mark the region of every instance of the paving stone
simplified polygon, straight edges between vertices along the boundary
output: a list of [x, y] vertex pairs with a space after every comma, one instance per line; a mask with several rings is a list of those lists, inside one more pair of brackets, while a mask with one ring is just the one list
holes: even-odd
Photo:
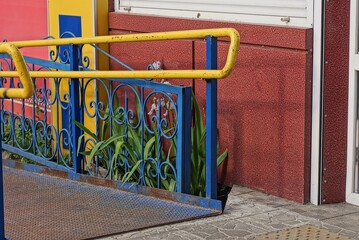
[[253, 235], [247, 236], [243, 239], [247, 240], [254, 240], [255, 239], [257, 235], [253, 234]]
[[359, 214], [357, 213], [351, 213], [353, 214], [349, 214], [342, 216], [336, 217], [324, 220], [323, 222], [336, 226], [340, 227], [344, 229], [357, 232], [358, 230], [359, 232]]
[[225, 213], [235, 218], [243, 217], [257, 214], [264, 213], [276, 210], [276, 209], [270, 206], [252, 201], [253, 200], [241, 200], [243, 201], [234, 202], [230, 202], [226, 208]]
[[207, 234], [209, 233], [205, 232], [195, 229], [188, 229], [184, 230], [200, 238], [204, 239], [210, 236], [212, 234]]
[[199, 237], [184, 231], [176, 231], [178, 232], [173, 232], [168, 236], [171, 237], [167, 239], [177, 239], [175, 240], [180, 239], [178, 240], [183, 239], [196, 240], [200, 240], [204, 238]]
[[154, 234], [147, 236], [146, 235], [146, 239], [150, 240], [165, 239], [190, 239], [189, 237], [185, 236], [181, 236], [181, 232], [168, 232], [166, 233]]
[[171, 232], [177, 231], [179, 230], [173, 226], [175, 225], [168, 225], [170, 226], [165, 226], [152, 228], [134, 232], [131, 232], [123, 234], [118, 235], [114, 237], [103, 238], [101, 239], [112, 240], [112, 238], [113, 238], [117, 240], [134, 239], [146, 239], [150, 236], [156, 236], [167, 235]]
[[309, 222], [310, 219], [301, 215], [281, 210], [278, 210], [274, 211], [261, 214], [259, 214], [247, 217], [241, 218], [241, 220], [245, 222], [260, 228], [270, 231], [284, 229], [290, 227], [295, 227], [303, 225]]
[[243, 237], [251, 235], [253, 234], [247, 231], [241, 230], [234, 230], [226, 229], [222, 229], [221, 232], [230, 237], [241, 237], [245, 238]]
[[255, 191], [249, 188], [244, 187], [237, 185], [233, 185], [231, 192], [230, 191], [231, 196], [235, 196], [248, 193], [253, 192]]
[[304, 204], [306, 205], [298, 204], [294, 204], [283, 206], [281, 207], [284, 209], [290, 210], [290, 211], [298, 213], [302, 215], [320, 220], [323, 220], [331, 218], [348, 214], [353, 213], [359, 213], [359, 207], [348, 204], [342, 203], [338, 204], [328, 204], [317, 206], [310, 204]]
[[218, 233], [213, 234], [205, 238], [206, 239], [220, 240], [221, 239], [228, 239], [229, 237], [223, 233], [218, 232]]
[[237, 195], [237, 199], [241, 201], [242, 200], [250, 201], [255, 202], [258, 204], [262, 204], [274, 208], [288, 205], [297, 204], [294, 202], [290, 201], [277, 197], [273, 196], [263, 193], [255, 191], [253, 191], [245, 194]]
[[224, 233], [227, 237], [231, 237], [242, 238], [256, 234], [263, 233], [266, 231], [238, 220], [230, 220], [228, 221], [221, 221], [206, 223], [198, 224], [195, 226], [188, 228], [184, 228], [183, 230], [200, 237], [207, 238], [217, 234], [218, 233]]
[[[357, 232], [351, 231], [344, 229], [343, 229], [337, 233], [340, 235], [343, 235], [351, 238], [358, 237], [359, 237], [359, 234]], [[332, 228], [328, 229], [328, 230], [332, 231]]]
[[215, 234], [219, 232], [218, 228], [214, 227], [210, 225], [206, 225], [202, 226], [197, 225], [196, 227], [192, 229], [192, 233], [196, 235], [197, 235], [198, 232], [202, 232], [206, 234], [207, 235], [211, 235]]
[[236, 217], [230, 214], [225, 212], [225, 213], [221, 214], [223, 215], [214, 216], [206, 218], [199, 219], [191, 221], [187, 221], [182, 223], [174, 224], [179, 227], [190, 225], [197, 224], [199, 224], [212, 222], [223, 221], [227, 221], [232, 219]]
[[265, 229], [259, 227], [246, 222], [240, 220], [240, 219], [237, 219], [233, 220], [225, 222], [222, 221], [214, 222], [211, 223], [212, 226], [218, 228], [222, 231], [227, 230], [244, 230], [251, 233], [252, 234], [256, 234], [265, 232]]
[[331, 232], [338, 233], [343, 230], [342, 228], [335, 226], [315, 220], [316, 221], [310, 222], [310, 224], [320, 228], [330, 230]]

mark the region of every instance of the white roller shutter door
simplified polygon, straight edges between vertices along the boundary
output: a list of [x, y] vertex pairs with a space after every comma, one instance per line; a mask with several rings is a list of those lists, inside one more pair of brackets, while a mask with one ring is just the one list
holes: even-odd
[[116, 0], [116, 12], [127, 12], [136, 14], [140, 14], [161, 16], [210, 20], [249, 23], [271, 25], [278, 25], [304, 27], [312, 27], [313, 17], [313, 0], [220, 0], [222, 1], [214, 0], [136, 0]]

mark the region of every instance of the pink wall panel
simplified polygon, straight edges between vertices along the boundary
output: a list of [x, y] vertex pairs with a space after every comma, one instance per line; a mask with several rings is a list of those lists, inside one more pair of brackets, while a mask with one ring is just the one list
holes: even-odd
[[[38, 0], [34, 1], [22, 0], [0, 0], [0, 41], [5, 39], [8, 41], [29, 40], [34, 39], [40, 39], [48, 35], [47, 24], [47, 0]], [[48, 51], [47, 47], [36, 48], [25, 48], [20, 50], [24, 55], [34, 57], [46, 59], [48, 58]], [[25, 109], [25, 115], [31, 116], [32, 108], [27, 106]], [[21, 104], [15, 106], [14, 112], [20, 114], [21, 114]], [[6, 108], [11, 109], [10, 99], [4, 103]], [[28, 102], [28, 99], [24, 101]]]
[[[0, 40], [6, 39], [9, 41], [21, 40], [38, 39], [42, 38], [48, 35], [47, 24], [47, 0], [38, 0], [34, 1], [22, 0], [0, 0]], [[47, 48], [34, 48], [30, 49], [22, 49], [22, 52], [26, 55], [30, 55], [36, 57], [47, 57]]]

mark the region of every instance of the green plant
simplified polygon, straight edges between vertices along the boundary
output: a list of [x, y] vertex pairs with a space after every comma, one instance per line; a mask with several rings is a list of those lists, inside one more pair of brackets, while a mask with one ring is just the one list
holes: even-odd
[[[146, 159], [151, 158], [161, 162], [166, 161], [173, 164], [176, 158], [176, 137], [170, 140], [167, 148], [162, 145], [158, 146], [159, 142], [161, 141], [155, 125], [152, 126], [154, 134], [150, 134], [146, 129], [127, 127], [127, 135], [125, 131], [126, 124], [115, 124], [116, 121], [123, 120], [123, 114], [119, 114], [111, 117], [106, 109], [106, 113], [112, 122], [113, 129], [110, 138], [107, 138], [107, 132], [108, 122], [103, 123], [99, 136], [97, 136], [82, 124], [78, 122], [74, 123], [85, 132], [78, 141], [79, 148], [77, 152], [83, 155], [86, 159], [87, 167], [90, 169], [97, 159], [99, 165], [109, 169], [115, 180], [120, 180], [123, 182], [136, 182], [145, 181], [146, 185], [152, 187], [157, 187], [157, 176], [151, 173], [151, 169], [155, 169], [154, 162], [145, 162]], [[192, 95], [194, 112], [194, 123], [191, 130], [191, 139], [192, 143], [191, 162], [192, 171], [191, 182], [191, 194], [201, 196], [205, 196], [205, 176], [206, 140], [206, 128], [203, 122], [202, 115], [197, 101], [193, 93]], [[174, 191], [176, 181], [174, 173], [170, 172], [169, 166], [166, 166], [164, 170], [167, 179], [161, 179], [161, 187], [167, 190]], [[88, 134], [95, 142], [94, 144], [89, 143], [85, 151], [80, 152], [80, 146]], [[228, 152], [229, 151], [226, 150], [217, 156], [217, 167], [227, 158]], [[118, 159], [122, 161], [127, 160], [131, 167], [129, 171], [125, 166], [120, 166]], [[142, 136], [144, 141], [143, 159], [140, 159], [142, 148], [141, 140]], [[172, 126], [164, 130], [165, 134], [173, 131], [174, 127]], [[172, 114], [172, 123], [176, 121]], [[141, 168], [143, 169], [144, 173], [141, 177]], [[140, 108], [136, 102], [136, 108]]]
[[[205, 170], [206, 148], [206, 127], [203, 123], [202, 115], [198, 103], [194, 94], [192, 94], [193, 105], [194, 111], [194, 123], [191, 132], [192, 147], [191, 156], [191, 165], [192, 169], [191, 184], [191, 194], [199, 196], [205, 196], [206, 176]], [[221, 165], [228, 155], [228, 150], [226, 149], [223, 153], [219, 154], [219, 145], [217, 142], [217, 167]]]
[[[151, 134], [143, 128], [133, 128], [125, 124], [116, 124], [124, 120], [123, 113], [114, 115], [110, 115], [108, 109], [104, 112], [112, 123], [111, 137], [108, 138], [108, 130], [109, 122], [103, 122], [100, 132], [97, 137], [90, 129], [75, 120], [75, 124], [85, 132], [78, 139], [79, 147], [76, 151], [85, 157], [87, 169], [94, 171], [94, 166], [99, 166], [99, 170], [103, 172], [102, 176], [109, 177], [115, 180], [120, 180], [124, 182], [137, 182], [144, 181], [148, 187], [158, 187], [158, 178], [154, 177], [151, 171], [156, 168], [155, 163], [147, 160], [151, 158], [158, 162], [173, 162], [173, 158], [169, 155], [173, 146], [169, 146], [169, 151], [166, 153], [163, 146], [159, 146], [158, 134], [156, 130]], [[162, 188], [172, 191], [175, 191], [175, 180], [174, 173], [171, 173], [169, 168], [165, 166], [166, 179], [160, 179], [160, 184]], [[87, 142], [85, 150], [81, 152], [81, 146], [83, 142]], [[132, 119], [129, 125], [134, 124], [138, 119]], [[173, 130], [171, 129], [166, 129], [165, 133]], [[135, 106], [139, 109], [138, 102]], [[142, 136], [143, 138], [143, 150], [142, 148]], [[143, 160], [141, 157], [143, 151]], [[160, 155], [158, 151], [162, 151]]]
[[[30, 153], [34, 153], [39, 156], [43, 156], [47, 158], [52, 156], [52, 140], [45, 139], [44, 133], [47, 129], [43, 129], [41, 124], [36, 125], [36, 123], [37, 122], [32, 123], [28, 120], [23, 121], [16, 117], [13, 126], [13, 131], [14, 135], [12, 139], [11, 134], [11, 122], [7, 120], [7, 124], [4, 124], [3, 133], [3, 140], [9, 140], [5, 143], [16, 146], [13, 139], [14, 138], [19, 146], [24, 150]], [[18, 154], [10, 153], [9, 157], [16, 160], [20, 160], [21, 162], [25, 163], [38, 164], [33, 161]], [[39, 113], [44, 111], [36, 104], [35, 107], [35, 117], [34, 121], [39, 120]], [[32, 124], [37, 126], [35, 130], [35, 135], [33, 132]], [[36, 139], [36, 148], [33, 136], [34, 134]], [[50, 132], [47, 133], [50, 134]]]

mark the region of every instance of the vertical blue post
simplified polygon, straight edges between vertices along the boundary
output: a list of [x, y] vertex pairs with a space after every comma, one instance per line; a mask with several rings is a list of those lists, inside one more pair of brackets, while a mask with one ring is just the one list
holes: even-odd
[[178, 129], [177, 138], [177, 146], [176, 167], [177, 176], [176, 174], [177, 193], [178, 192], [190, 194], [191, 172], [191, 99], [192, 89], [189, 87], [182, 88], [182, 93], [178, 95], [177, 100], [178, 108], [177, 115], [177, 125]]
[[[72, 121], [68, 124], [71, 124], [71, 130], [72, 136], [71, 134], [72, 150], [72, 157], [74, 164], [74, 171], [77, 173], [82, 173], [82, 159], [80, 155], [77, 155], [78, 144], [78, 140], [80, 136], [81, 132], [79, 128], [74, 124], [74, 120], [80, 122], [81, 120], [80, 95], [79, 97], [80, 92], [80, 88], [79, 79], [75, 78], [71, 78], [70, 97], [71, 117]], [[79, 49], [78, 45], [71, 45], [69, 51], [70, 49], [70, 54], [71, 58], [70, 63], [70, 71], [79, 71]]]
[[[216, 199], [217, 197], [217, 79], [207, 79], [206, 82], [206, 198]], [[217, 38], [210, 36], [208, 36], [206, 40], [206, 69], [217, 69]]]
[[[3, 165], [2, 160], [3, 162], [2, 155], [2, 131], [0, 127], [0, 129], [0, 170], [0, 240], [5, 240], [5, 225], [4, 206], [4, 200], [3, 183]], [[2, 124], [2, 114], [0, 111], [0, 121]]]

